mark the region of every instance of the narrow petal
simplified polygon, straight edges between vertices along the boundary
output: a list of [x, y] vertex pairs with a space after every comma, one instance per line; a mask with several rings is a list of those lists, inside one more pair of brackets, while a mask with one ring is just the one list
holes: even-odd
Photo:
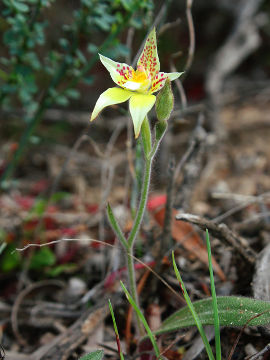
[[146, 71], [148, 71], [152, 79], [153, 79], [160, 69], [160, 65], [157, 50], [156, 33], [155, 28], [153, 28], [149, 35], [147, 39], [143, 50], [138, 61], [137, 65], [138, 69], [141, 65]]
[[90, 121], [93, 121], [104, 108], [110, 105], [118, 104], [126, 101], [130, 98], [133, 93], [130, 91], [115, 87], [114, 88], [110, 88], [101, 94], [97, 101], [94, 109], [92, 113]]
[[179, 73], [179, 72], [168, 73], [160, 72], [154, 78], [152, 82], [152, 84], [150, 92], [153, 93], [162, 89], [165, 84], [165, 83], [168, 78], [171, 82], [172, 81], [180, 77], [183, 73], [184, 72]]
[[100, 54], [99, 54], [101, 62], [106, 68], [109, 72], [113, 80], [116, 84], [121, 86], [126, 83], [126, 82], [132, 75], [134, 71], [132, 67], [124, 63], [119, 63], [112, 60]]
[[184, 73], [182, 72], [171, 72], [173, 73], [168, 73], [166, 74], [168, 77], [170, 81], [176, 80], [178, 78]]
[[135, 136], [136, 139], [139, 135], [142, 123], [145, 117], [154, 105], [156, 98], [154, 95], [138, 94], [133, 94], [130, 99], [129, 105], [131, 116], [133, 121]]
[[168, 78], [168, 74], [163, 72], [160, 72], [156, 75], [155, 76], [153, 80], [152, 79], [152, 84], [150, 92], [153, 93], [162, 89], [165, 84], [165, 83]]

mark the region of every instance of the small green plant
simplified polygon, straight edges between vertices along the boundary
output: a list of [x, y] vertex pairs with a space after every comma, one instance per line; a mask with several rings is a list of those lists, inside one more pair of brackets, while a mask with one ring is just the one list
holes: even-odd
[[[270, 306], [269, 302], [249, 298], [233, 296], [221, 297], [216, 296], [211, 255], [211, 249], [208, 231], [206, 229], [206, 241], [207, 247], [211, 289], [212, 298], [198, 301], [192, 303], [187, 292], [183, 281], [177, 267], [173, 253], [172, 252], [173, 265], [176, 276], [178, 280], [184, 297], [187, 303], [187, 307], [181, 309], [164, 321], [160, 329], [155, 333], [156, 335], [176, 330], [188, 326], [196, 325], [201, 336], [209, 359], [212, 360], [221, 360], [220, 326], [245, 326], [264, 325], [270, 323]], [[216, 357], [214, 357], [212, 350], [203, 328], [203, 325], [214, 325], [215, 333], [215, 339]]]
[[[137, 70], [126, 64], [116, 62], [100, 54], [100, 60], [109, 72], [113, 80], [119, 87], [110, 88], [100, 95], [91, 116], [91, 121], [95, 119], [102, 110], [107, 106], [121, 103], [129, 100], [129, 109], [133, 123], [135, 138], [137, 139], [141, 133], [141, 142], [144, 154], [144, 180], [141, 188], [140, 201], [137, 210], [133, 226], [127, 239], [125, 237], [116, 219], [110, 206], [108, 205], [107, 212], [111, 225], [123, 247], [126, 258], [129, 281], [129, 289], [138, 309], [139, 303], [136, 288], [134, 269], [134, 260], [133, 251], [135, 242], [143, 220], [147, 201], [153, 160], [157, 151], [159, 145], [167, 129], [167, 120], [173, 108], [173, 97], [170, 85], [170, 81], [177, 79], [182, 74], [177, 72], [171, 73], [160, 72], [160, 65], [157, 50], [156, 35], [155, 28], [150, 32], [137, 64]], [[154, 128], [155, 138], [152, 142], [152, 134], [147, 115], [155, 103], [158, 120]], [[138, 328], [142, 331], [141, 324], [141, 320], [137, 312]], [[160, 92], [158, 96], [152, 95], [159, 90]]]

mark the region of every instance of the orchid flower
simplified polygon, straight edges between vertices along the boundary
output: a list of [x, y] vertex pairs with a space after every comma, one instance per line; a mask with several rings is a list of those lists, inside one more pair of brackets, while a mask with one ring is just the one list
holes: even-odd
[[153, 28], [147, 39], [143, 50], [139, 58], [136, 71], [130, 66], [124, 63], [118, 63], [100, 54], [99, 55], [102, 63], [110, 73], [112, 80], [120, 87], [112, 87], [103, 92], [98, 99], [90, 119], [92, 122], [104, 108], [110, 105], [118, 104], [129, 100], [129, 107], [134, 127], [135, 139], [139, 136], [142, 124], [144, 119], [155, 103], [157, 97], [152, 94], [162, 89], [167, 79], [172, 81], [178, 78], [182, 73], [177, 72], [169, 73], [160, 72], [160, 65], [157, 51], [156, 36], [155, 28]]

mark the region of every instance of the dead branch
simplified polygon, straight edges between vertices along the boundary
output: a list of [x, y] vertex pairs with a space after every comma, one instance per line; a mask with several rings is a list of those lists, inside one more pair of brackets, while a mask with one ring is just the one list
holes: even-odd
[[20, 293], [16, 299], [12, 308], [11, 315], [11, 323], [13, 332], [19, 343], [20, 344], [24, 346], [27, 344], [20, 332], [19, 330], [18, 323], [18, 314], [20, 306], [23, 300], [29, 293], [38, 288], [40, 288], [46, 286], [55, 286], [63, 288], [64, 284], [62, 281], [56, 280], [45, 280], [37, 283], [32, 284], [20, 292]]
[[232, 246], [243, 258], [247, 263], [254, 265], [257, 255], [250, 247], [247, 241], [242, 237], [233, 232], [224, 224], [219, 224], [214, 221], [194, 215], [190, 214], [183, 214], [179, 213], [176, 217], [176, 219], [188, 222], [199, 226], [203, 230], [208, 229], [211, 235], [223, 241], [230, 246]]
[[211, 97], [215, 97], [220, 94], [222, 89], [225, 78], [237, 68], [242, 62], [242, 61], [258, 48], [260, 44], [260, 39], [258, 31], [258, 26], [255, 15], [262, 1], [263, 0], [244, 0], [239, 7], [238, 14], [235, 21], [235, 26], [232, 32], [227, 39], [224, 45], [219, 49], [209, 70], [206, 83], [206, 87]]
[[224, 132], [219, 119], [219, 109], [221, 102], [221, 96], [225, 80], [243, 61], [245, 59], [258, 48], [261, 42], [260, 39], [256, 14], [262, 0], [242, 0], [239, 5], [237, 15], [235, 21], [235, 26], [232, 32], [227, 39], [222, 47], [218, 51], [207, 74], [206, 81], [206, 88], [209, 95], [209, 106], [211, 110], [209, 113], [209, 128], [218, 133], [222, 137], [223, 132]]

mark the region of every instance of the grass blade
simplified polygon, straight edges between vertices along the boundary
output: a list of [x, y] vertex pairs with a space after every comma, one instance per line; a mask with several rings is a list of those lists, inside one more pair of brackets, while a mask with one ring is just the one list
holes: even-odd
[[111, 315], [113, 322], [114, 329], [116, 337], [117, 346], [119, 355], [121, 360], [124, 360], [124, 357], [121, 348], [120, 339], [118, 330], [116, 322], [112, 305], [110, 299], [109, 300], [109, 307]]
[[123, 246], [128, 252], [129, 250], [128, 244], [124, 235], [117, 221], [109, 204], [107, 206], [107, 215], [111, 225], [117, 237]]
[[216, 295], [214, 279], [212, 262], [211, 249], [208, 230], [206, 228], [206, 240], [208, 256], [209, 269], [210, 277], [211, 290], [213, 305], [214, 321], [215, 337], [216, 357], [217, 360], [221, 360], [221, 352], [220, 331], [220, 325], [218, 312], [217, 299]]
[[179, 272], [175, 261], [174, 252], [172, 252], [173, 265], [174, 269], [177, 279], [179, 282], [183, 295], [187, 303], [189, 309], [195, 322], [202, 339], [207, 353], [210, 360], [215, 360], [214, 357], [211, 347], [207, 338], [201, 322], [199, 317], [190, 299], [182, 279]]
[[152, 332], [144, 316], [141, 311], [138, 307], [126, 288], [122, 281], [120, 281], [120, 283], [125, 294], [128, 300], [136, 312], [138, 316], [143, 324], [147, 333], [152, 344], [157, 358], [161, 357], [160, 356], [159, 348], [158, 347], [156, 341], [155, 336]]

